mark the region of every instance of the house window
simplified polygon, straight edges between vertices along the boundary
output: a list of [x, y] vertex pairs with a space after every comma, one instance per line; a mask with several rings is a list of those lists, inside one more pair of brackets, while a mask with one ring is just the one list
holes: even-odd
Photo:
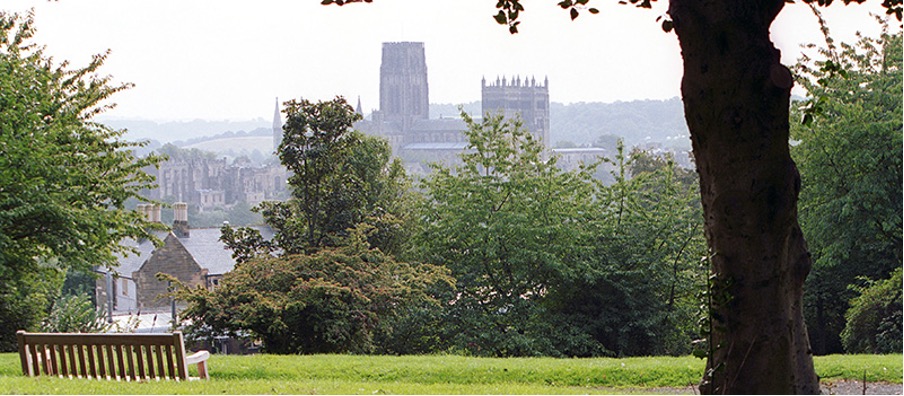
[[128, 296], [129, 292], [128, 287], [128, 281], [125, 279], [121, 279], [121, 285], [122, 295], [127, 296]]

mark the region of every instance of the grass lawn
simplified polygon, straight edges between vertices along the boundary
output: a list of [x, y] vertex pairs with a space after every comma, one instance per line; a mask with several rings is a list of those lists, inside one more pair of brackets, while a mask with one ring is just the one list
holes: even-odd
[[[501, 359], [435, 355], [427, 356], [361, 356], [339, 355], [287, 356], [268, 355], [236, 356], [213, 355], [209, 362], [211, 381], [122, 383], [110, 381], [48, 378], [30, 378], [22, 376], [17, 353], [0, 354], [0, 393], [27, 394], [391, 394], [570, 394], [643, 392], [654, 387], [691, 388], [703, 373], [704, 361], [691, 357], [666, 357], [610, 359], [603, 358], [585, 359], [522, 358]], [[868, 381], [902, 382], [902, 355], [835, 355], [815, 358], [818, 375], [827, 380], [862, 380], [865, 374]]]

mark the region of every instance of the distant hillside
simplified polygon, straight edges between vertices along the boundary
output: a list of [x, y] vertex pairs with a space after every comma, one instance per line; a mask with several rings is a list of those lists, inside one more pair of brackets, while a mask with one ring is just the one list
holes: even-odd
[[677, 98], [666, 100], [649, 100], [608, 103], [576, 103], [572, 104], [550, 103], [550, 133], [552, 142], [568, 141], [578, 144], [592, 143], [604, 135], [611, 135], [623, 137], [627, 146], [659, 141], [669, 146], [690, 147], [689, 134], [684, 118], [682, 102]]
[[115, 129], [128, 129], [127, 136], [130, 140], [154, 140], [164, 143], [215, 135], [230, 131], [236, 132], [245, 131], [251, 131], [261, 128], [272, 128], [272, 121], [268, 121], [261, 118], [245, 121], [207, 121], [203, 120], [160, 122], [146, 120], [128, 119], [106, 119], [100, 116], [97, 120]]
[[[599, 140], [611, 142], [614, 136], [623, 138], [628, 146], [656, 142], [670, 147], [689, 148], [688, 132], [683, 116], [683, 105], [677, 97], [667, 100], [648, 100], [608, 103], [601, 102], [565, 104], [554, 102], [550, 104], [550, 132], [552, 145], [569, 142], [578, 145], [591, 144]], [[245, 121], [212, 121], [170, 122], [160, 123], [142, 120], [99, 120], [112, 127], [128, 129], [127, 137], [131, 140], [148, 139], [152, 140], [149, 150], [169, 142], [181, 147], [209, 150], [229, 156], [252, 155], [255, 150], [268, 157], [272, 151], [272, 132], [270, 122], [260, 119]], [[460, 104], [430, 104], [430, 118], [459, 117], [459, 105], [471, 116], [481, 116], [481, 101]]]
[[466, 113], [472, 116], [481, 117], [481, 101], [474, 101], [469, 103], [457, 104], [430, 104], [429, 109], [430, 119], [447, 118], [460, 118], [460, 113], [459, 106], [461, 106]]
[[204, 151], [208, 151], [220, 154], [226, 154], [231, 156], [250, 155], [256, 151], [262, 155], [269, 155], [273, 151], [273, 140], [272, 136], [240, 136], [236, 137], [223, 137], [206, 140], [191, 144], [181, 145], [180, 148], [190, 149], [194, 148]]

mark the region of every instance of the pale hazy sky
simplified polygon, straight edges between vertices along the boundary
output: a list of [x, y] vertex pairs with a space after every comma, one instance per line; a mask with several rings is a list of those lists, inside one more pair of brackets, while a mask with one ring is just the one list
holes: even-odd
[[[492, 19], [495, 0], [375, 0], [370, 4], [325, 7], [317, 0], [209, 1], [161, 0], [151, 1], [92, 0], [2, 0], [0, 9], [22, 13], [33, 7], [38, 31], [36, 38], [58, 60], [67, 59], [75, 65], [85, 65], [93, 54], [112, 51], [101, 73], [112, 75], [115, 81], [136, 83], [136, 87], [113, 97], [118, 106], [108, 116], [159, 120], [225, 120], [272, 119], [275, 98], [325, 99], [342, 94], [354, 104], [359, 95], [366, 113], [378, 107], [381, 43], [391, 41], [425, 41], [431, 103], [461, 103], [480, 100], [480, 80], [512, 75], [548, 77], [552, 102], [607, 102], [641, 99], [664, 99], [678, 96], [681, 72], [680, 53], [674, 33], [665, 34], [654, 20], [666, 10], [668, 1], [660, 0], [652, 11], [617, 5], [615, 0], [592, 0], [602, 12], [596, 16], [585, 13], [573, 23], [553, 0], [527, 0], [519, 34], [512, 36]], [[804, 4], [788, 5], [773, 28], [773, 38], [783, 53], [783, 63], [792, 64], [800, 54], [800, 43], [822, 43], [816, 19]], [[851, 37], [856, 29], [875, 34], [878, 29], [868, 12], [881, 12], [878, 0], [871, 0], [869, 5], [835, 6], [822, 10], [837, 40]]]

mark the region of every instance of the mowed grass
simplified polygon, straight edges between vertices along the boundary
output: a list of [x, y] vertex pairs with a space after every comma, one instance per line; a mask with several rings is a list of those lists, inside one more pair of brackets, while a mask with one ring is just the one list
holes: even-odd
[[[425, 356], [364, 356], [342, 355], [282, 356], [272, 355], [232, 356], [213, 355], [209, 360], [212, 380], [178, 383], [169, 381], [128, 383], [79, 379], [31, 378], [22, 376], [17, 353], [0, 354], [0, 393], [26, 394], [566, 394], [647, 393], [654, 388], [670, 387], [690, 393], [703, 373], [704, 361], [691, 357], [662, 357], [607, 359], [603, 358], [585, 359], [523, 358], [500, 359], [437, 355]], [[862, 380], [865, 374], [868, 381], [902, 382], [902, 355], [835, 355], [815, 358], [817, 371], [824, 380]]]

